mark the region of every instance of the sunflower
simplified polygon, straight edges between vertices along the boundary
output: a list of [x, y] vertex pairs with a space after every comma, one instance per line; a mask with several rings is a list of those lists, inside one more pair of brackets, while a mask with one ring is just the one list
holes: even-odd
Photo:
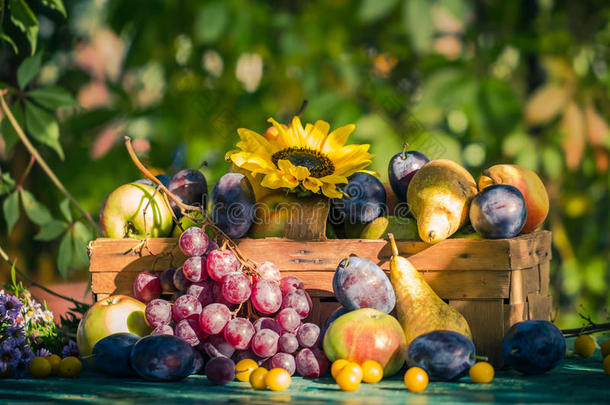
[[295, 115], [289, 127], [280, 124], [271, 118], [267, 120], [273, 124], [274, 136], [266, 137], [244, 128], [237, 129], [241, 140], [236, 144], [239, 149], [228, 152], [226, 158], [238, 167], [248, 171], [253, 175], [262, 174], [261, 186], [273, 189], [285, 188], [295, 192], [299, 189], [309, 191], [316, 194], [322, 194], [330, 198], [342, 198], [342, 193], [337, 189], [337, 185], [347, 183], [347, 177], [363, 169], [372, 163], [373, 154], [368, 153], [370, 145], [344, 145], [356, 126], [352, 124], [338, 128], [329, 134], [330, 125], [324, 121], [318, 121], [313, 125], [307, 124], [304, 129], [299, 118]]

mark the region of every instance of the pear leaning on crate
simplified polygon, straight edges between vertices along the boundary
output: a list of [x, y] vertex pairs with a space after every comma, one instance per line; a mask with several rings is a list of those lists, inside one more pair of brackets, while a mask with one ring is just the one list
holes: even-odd
[[396, 294], [396, 304], [395, 308], [398, 320], [402, 327], [405, 334], [407, 347], [412, 340], [421, 335], [436, 330], [451, 330], [462, 334], [472, 340], [470, 328], [464, 317], [454, 308], [442, 300], [434, 291], [407, 258], [399, 256], [394, 236], [389, 234], [392, 251], [392, 257], [390, 261], [390, 280]]
[[425, 164], [414, 176], [409, 185], [407, 192], [407, 201], [413, 215], [417, 219], [418, 230], [421, 240], [431, 244], [436, 243], [449, 237], [465, 224], [468, 218], [470, 202], [477, 193], [477, 186], [473, 177], [467, 170], [454, 161], [443, 159], [438, 159]]

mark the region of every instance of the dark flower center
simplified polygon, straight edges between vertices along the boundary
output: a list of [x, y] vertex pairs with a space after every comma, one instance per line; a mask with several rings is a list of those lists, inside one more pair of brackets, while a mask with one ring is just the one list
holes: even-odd
[[276, 167], [279, 160], [289, 160], [293, 165], [305, 167], [309, 170], [311, 177], [320, 178], [334, 173], [335, 168], [331, 160], [326, 155], [314, 150], [306, 148], [293, 148], [295, 147], [281, 150], [273, 154], [271, 158]]

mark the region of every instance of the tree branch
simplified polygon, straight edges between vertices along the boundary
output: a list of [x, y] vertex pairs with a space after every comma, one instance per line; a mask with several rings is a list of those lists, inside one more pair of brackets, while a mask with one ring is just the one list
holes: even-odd
[[76, 209], [80, 211], [94, 229], [98, 235], [102, 234], [100, 227], [92, 218], [89, 212], [86, 211], [77, 201], [65, 187], [50, 168], [35, 147], [33, 146], [8, 107], [4, 98], [4, 94], [8, 91], [5, 89], [0, 92], [0, 102], [2, 109], [24, 145], [29, 152], [35, 159], [47, 175], [56, 186], [69, 200]]

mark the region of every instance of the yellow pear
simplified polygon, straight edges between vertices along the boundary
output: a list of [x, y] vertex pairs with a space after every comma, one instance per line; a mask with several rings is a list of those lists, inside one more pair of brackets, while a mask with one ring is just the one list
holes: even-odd
[[477, 186], [473, 177], [467, 170], [454, 161], [443, 159], [431, 161], [423, 166], [412, 178], [407, 191], [407, 201], [413, 215], [417, 221], [420, 238], [425, 242], [432, 244], [447, 238], [457, 231], [467, 221], [470, 202], [477, 192]]
[[417, 270], [407, 259], [398, 255], [398, 250], [393, 235], [389, 234], [393, 255], [390, 262], [390, 280], [396, 294], [396, 304], [395, 308], [398, 320], [404, 331], [408, 347], [412, 340], [421, 335], [436, 330], [451, 330], [462, 334], [472, 340], [471, 332], [468, 324], [464, 317], [454, 308], [441, 299], [428, 284]]

